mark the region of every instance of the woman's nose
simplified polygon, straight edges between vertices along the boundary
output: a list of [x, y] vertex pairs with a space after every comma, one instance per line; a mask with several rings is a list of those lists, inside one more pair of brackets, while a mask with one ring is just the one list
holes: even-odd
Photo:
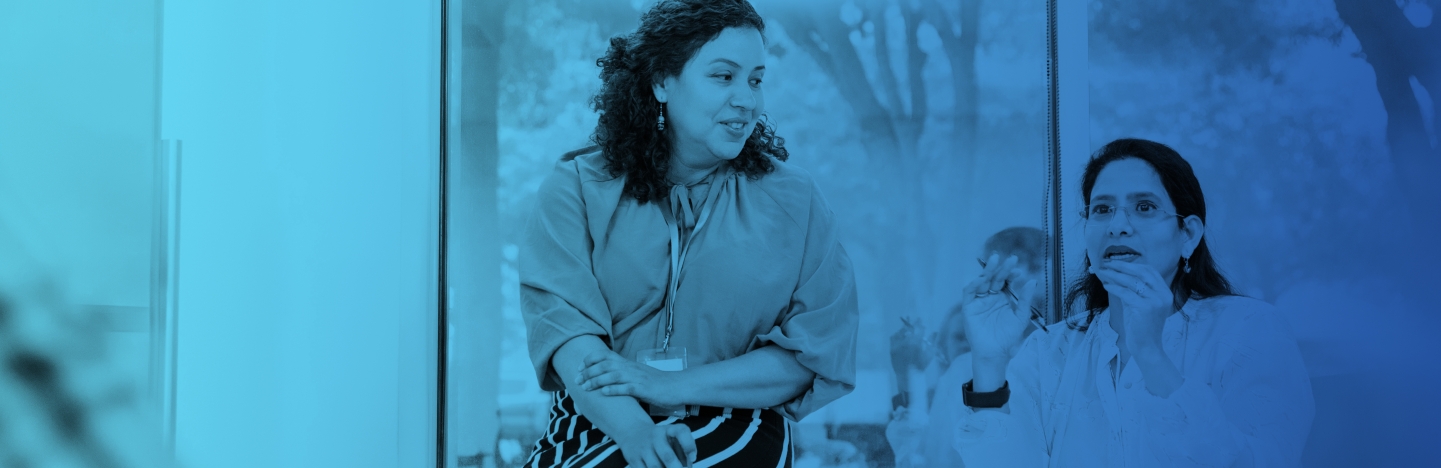
[[757, 102], [756, 91], [742, 85], [741, 87], [732, 93], [730, 104], [733, 106], [746, 110], [753, 110], [756, 106]]
[[1115, 212], [1112, 218], [1107, 224], [1108, 233], [1113, 236], [1133, 234], [1133, 227], [1130, 221], [1130, 213], [1126, 210], [1122, 209]]

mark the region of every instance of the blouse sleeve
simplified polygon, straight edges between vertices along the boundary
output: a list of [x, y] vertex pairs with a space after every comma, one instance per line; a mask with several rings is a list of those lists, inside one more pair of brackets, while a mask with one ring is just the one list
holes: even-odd
[[559, 162], [555, 170], [544, 182], [537, 193], [536, 210], [531, 217], [521, 244], [519, 272], [521, 308], [527, 331], [529, 353], [542, 390], [555, 391], [563, 389], [563, 384], [549, 364], [556, 350], [570, 339], [584, 335], [595, 335], [608, 342], [611, 331], [610, 313], [593, 272], [591, 261], [593, 242], [589, 234], [578, 166], [575, 160]]
[[1006, 375], [1010, 396], [1004, 407], [993, 409], [976, 409], [962, 405], [958, 420], [953, 424], [955, 448], [960, 454], [965, 466], [984, 467], [1027, 467], [1048, 465], [1049, 449], [1042, 432], [1041, 393], [1041, 369], [1043, 348], [1050, 344], [1047, 333], [1035, 331], [1023, 344], [1007, 368]]
[[[1155, 397], [1141, 384], [1117, 391], [1128, 426], [1139, 428], [1133, 433], [1143, 440], [1136, 446], [1144, 450], [1142, 463], [1158, 466], [1298, 466], [1314, 414], [1314, 402], [1308, 377], [1298, 347], [1268, 307], [1251, 315], [1222, 333], [1230, 335], [1219, 340], [1219, 378], [1210, 384], [1189, 378], [1167, 398]], [[1222, 313], [1239, 314], [1246, 311], [1229, 310]]]
[[811, 385], [803, 394], [775, 409], [790, 420], [796, 421], [852, 391], [856, 381], [855, 356], [859, 314], [854, 275], [851, 263], [838, 239], [834, 215], [813, 185], [800, 277], [792, 296], [788, 309], [782, 313], [777, 325], [769, 332], [756, 336], [757, 347], [772, 344], [794, 352], [799, 363], [816, 374]]

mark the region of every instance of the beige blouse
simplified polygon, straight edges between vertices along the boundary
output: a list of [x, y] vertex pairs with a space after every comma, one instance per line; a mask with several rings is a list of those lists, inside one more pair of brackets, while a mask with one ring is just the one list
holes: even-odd
[[564, 387], [549, 363], [557, 348], [579, 335], [597, 335], [619, 354], [632, 359], [642, 350], [660, 347], [666, 328], [665, 302], [671, 271], [671, 236], [662, 207], [689, 205], [690, 210], [680, 209], [681, 222], [694, 227], [700, 212], [709, 211], [707, 219], [692, 235], [677, 286], [671, 345], [685, 347], [690, 368], [729, 359], [770, 344], [795, 352], [798, 362], [816, 374], [809, 391], [775, 409], [795, 421], [854, 389], [858, 306], [851, 262], [837, 239], [835, 218], [808, 173], [778, 160], [774, 172], [753, 180], [724, 165], [696, 186], [674, 189], [668, 202], [642, 204], [622, 194], [625, 178], [611, 176], [599, 151], [560, 161], [537, 193], [537, 205], [522, 243], [520, 263], [521, 302], [531, 358], [542, 389], [553, 392]]

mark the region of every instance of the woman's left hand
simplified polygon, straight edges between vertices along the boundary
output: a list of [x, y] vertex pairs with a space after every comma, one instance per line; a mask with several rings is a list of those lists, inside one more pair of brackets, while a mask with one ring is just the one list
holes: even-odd
[[1148, 265], [1116, 261], [1108, 261], [1092, 267], [1092, 272], [1099, 278], [1107, 292], [1120, 299], [1126, 333], [1127, 348], [1134, 352], [1147, 352], [1153, 349], [1159, 349], [1162, 332], [1166, 320], [1174, 311], [1174, 295], [1168, 284], [1154, 268]]
[[580, 387], [587, 391], [598, 391], [605, 396], [630, 396], [648, 404], [666, 406], [676, 406], [682, 404], [676, 383], [676, 373], [659, 370], [642, 363], [627, 359], [614, 352], [607, 351], [588, 355], [584, 360], [584, 365], [580, 372]]

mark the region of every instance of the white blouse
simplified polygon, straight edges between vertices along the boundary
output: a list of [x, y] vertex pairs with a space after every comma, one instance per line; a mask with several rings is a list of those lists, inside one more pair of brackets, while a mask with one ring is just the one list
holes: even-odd
[[1006, 370], [1012, 396], [1005, 408], [976, 410], [963, 405], [954, 428], [955, 447], [968, 467], [1184, 466], [1235, 467], [1298, 466], [1315, 411], [1309, 378], [1297, 345], [1283, 321], [1270, 305], [1254, 299], [1232, 296], [1191, 301], [1165, 322], [1162, 340], [1164, 349], [1184, 377], [1184, 383], [1166, 399], [1150, 394], [1139, 368], [1131, 358], [1113, 382], [1111, 367], [1118, 357], [1117, 334], [1110, 326], [1108, 312], [1100, 313], [1085, 332], [1061, 325], [1030, 335]]

